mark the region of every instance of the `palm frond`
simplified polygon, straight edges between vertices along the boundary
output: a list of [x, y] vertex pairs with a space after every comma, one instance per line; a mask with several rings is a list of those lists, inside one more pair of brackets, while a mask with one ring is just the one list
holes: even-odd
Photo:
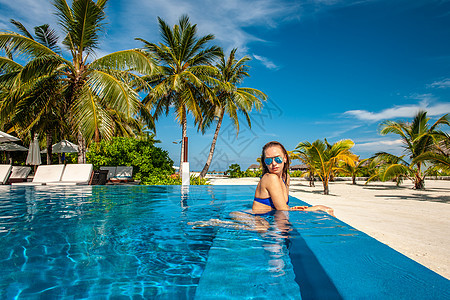
[[123, 112], [128, 117], [133, 116], [137, 111], [139, 101], [137, 95], [130, 87], [117, 77], [118, 73], [113, 74], [111, 71], [109, 73], [104, 71], [94, 70], [90, 74], [87, 84], [92, 92], [94, 94], [99, 97], [104, 105], [112, 108], [115, 110]]
[[55, 52], [38, 42], [33, 39], [16, 33], [10, 32], [0, 32], [0, 49], [7, 49], [13, 53], [17, 53], [19, 55], [25, 55], [31, 57], [37, 57], [43, 55], [57, 55]]
[[19, 31], [23, 35], [31, 39], [35, 39], [33, 37], [22, 23], [13, 19], [10, 19], [10, 21]]
[[135, 71], [141, 74], [154, 74], [155, 70], [156, 62], [152, 57], [137, 49], [133, 49], [131, 50], [127, 50], [115, 52], [104, 56], [92, 62], [89, 66], [89, 68], [98, 69], [107, 69], [122, 70]]

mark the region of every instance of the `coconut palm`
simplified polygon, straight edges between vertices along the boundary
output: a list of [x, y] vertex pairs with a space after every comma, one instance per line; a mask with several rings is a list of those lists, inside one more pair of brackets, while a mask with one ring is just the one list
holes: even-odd
[[450, 135], [446, 133], [442, 133], [442, 139], [435, 142], [435, 146], [429, 151], [423, 153], [417, 156], [413, 161], [413, 163], [422, 162], [428, 162], [432, 163], [434, 168], [445, 172], [450, 174]]
[[253, 88], [237, 87], [242, 82], [245, 77], [249, 77], [247, 62], [251, 59], [246, 56], [238, 60], [236, 58], [236, 53], [237, 49], [233, 49], [227, 59], [222, 53], [219, 61], [215, 66], [217, 71], [214, 82], [217, 99], [211, 106], [211, 108], [206, 110], [208, 116], [204, 122], [204, 128], [210, 125], [213, 121], [217, 119], [217, 124], [206, 163], [199, 176], [203, 178], [206, 174], [211, 164], [218, 136], [225, 114], [229, 116], [234, 123], [237, 133], [239, 132], [239, 124], [238, 113], [244, 114], [249, 127], [251, 127], [251, 122], [248, 114], [254, 106], [259, 111], [262, 106], [262, 101], [266, 101], [267, 97], [263, 92]]
[[[47, 164], [51, 164], [51, 146], [56, 133], [55, 128], [65, 129], [58, 94], [60, 88], [57, 76], [51, 74], [47, 74], [25, 84], [24, 84], [19, 76], [26, 72], [25, 67], [13, 61], [13, 55], [9, 50], [7, 58], [0, 57], [1, 72], [0, 87], [4, 93], [0, 93], [0, 120], [15, 129], [16, 133], [22, 137], [33, 136], [33, 132], [45, 132], [47, 145]], [[58, 39], [54, 31], [46, 24], [34, 28], [35, 37], [19, 22], [15, 20], [10, 20], [24, 36], [36, 41], [58, 53], [59, 49], [57, 45]]]
[[[378, 176], [382, 181], [387, 180], [404, 177], [411, 179], [413, 181], [415, 189], [424, 189], [425, 174], [424, 169], [425, 153], [432, 151], [436, 148], [436, 141], [445, 134], [437, 129], [441, 125], [450, 125], [449, 114], [443, 116], [430, 126], [428, 123], [429, 119], [426, 111], [419, 111], [415, 116], [411, 123], [407, 122], [399, 122], [388, 120], [382, 123], [380, 134], [385, 135], [391, 133], [399, 135], [403, 143], [405, 155], [401, 156], [397, 156], [384, 152], [378, 152], [375, 156], [383, 167], [378, 170]], [[409, 163], [405, 158], [409, 158]], [[418, 159], [419, 156], [423, 159]]]
[[[57, 94], [61, 102], [59, 106], [64, 116], [64, 120], [70, 124], [73, 133], [78, 136], [78, 143], [84, 145], [92, 139], [98, 141], [102, 138], [110, 138], [122, 121], [130, 123], [133, 118], [138, 115], [145, 119], [148, 124], [153, 124], [149, 113], [139, 100], [138, 95], [132, 88], [130, 83], [137, 78], [137, 73], [150, 74], [155, 70], [152, 59], [144, 53], [138, 50], [126, 50], [113, 53], [89, 62], [90, 58], [98, 47], [100, 34], [104, 26], [106, 0], [81, 0], [73, 1], [71, 8], [65, 0], [54, 0], [53, 2], [60, 25], [65, 37], [62, 43], [70, 54], [72, 60], [67, 60], [55, 50], [26, 35], [13, 32], [0, 32], [0, 46], [7, 54], [14, 53], [22, 55], [26, 61], [26, 65], [21, 70], [6, 74], [0, 80], [2, 86], [28, 86], [33, 90], [33, 83], [45, 77], [53, 77], [57, 80], [59, 85]], [[20, 106], [23, 101], [20, 90], [10, 92], [17, 97], [8, 97], [3, 105], [10, 112]], [[3, 65], [19, 67], [14, 61], [3, 58]], [[85, 161], [85, 147], [80, 147], [79, 161]]]
[[315, 171], [318, 176], [320, 177], [323, 184], [324, 194], [329, 195], [329, 183], [332, 173], [339, 168], [338, 163], [343, 162], [352, 165], [357, 161], [357, 156], [353, 154], [350, 150], [353, 146], [354, 142], [350, 140], [342, 140], [330, 145], [325, 138], [325, 141], [317, 140], [312, 143], [306, 141], [298, 144], [295, 151], [299, 153], [303, 153], [305, 156], [309, 157], [308, 162]]
[[208, 42], [213, 40], [214, 36], [210, 34], [198, 37], [196, 25], [191, 24], [188, 16], [182, 15], [177, 24], [170, 28], [165, 21], [158, 17], [161, 36], [164, 42], [157, 44], [151, 43], [141, 38], [136, 39], [144, 43], [144, 49], [158, 61], [160, 68], [158, 74], [149, 73], [142, 77], [152, 88], [150, 90], [140, 87], [142, 91], [148, 90], [148, 94], [143, 101], [149, 109], [154, 109], [153, 118], [157, 119], [164, 111], [167, 116], [170, 108], [174, 108], [176, 117], [182, 128], [182, 145], [180, 159], [180, 169], [182, 165], [184, 144], [187, 130], [187, 113], [191, 112], [197, 124], [202, 123], [202, 101], [213, 101], [214, 96], [207, 84], [214, 73], [213, 61], [219, 57], [221, 50], [218, 46], [206, 47]]
[[293, 151], [288, 151], [288, 154], [292, 161], [296, 159], [299, 160], [305, 164], [307, 165], [308, 169], [307, 171], [302, 173], [302, 177], [308, 175], [309, 184], [310, 188], [315, 186], [314, 182], [315, 178], [314, 179], [315, 172], [312, 161], [312, 157], [308, 155], [308, 152], [303, 149], [302, 150], [298, 149]]
[[359, 160], [359, 156], [358, 159], [354, 164], [350, 164], [346, 162], [342, 163], [340, 167], [340, 171], [343, 173], [352, 177], [352, 184], [356, 185], [356, 176], [363, 173], [361, 172], [366, 168], [366, 164], [368, 160], [369, 159], [365, 159]]

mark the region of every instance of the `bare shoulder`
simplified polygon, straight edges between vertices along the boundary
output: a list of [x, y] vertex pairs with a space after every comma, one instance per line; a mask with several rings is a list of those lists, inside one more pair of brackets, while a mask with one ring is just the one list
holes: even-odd
[[261, 183], [271, 183], [279, 179], [277, 175], [276, 174], [266, 173], [261, 179]]
[[280, 185], [281, 188], [280, 179], [276, 174], [274, 174], [266, 173], [262, 178], [260, 182], [261, 184], [261, 188], [268, 190], [271, 190], [276, 187], [277, 189]]

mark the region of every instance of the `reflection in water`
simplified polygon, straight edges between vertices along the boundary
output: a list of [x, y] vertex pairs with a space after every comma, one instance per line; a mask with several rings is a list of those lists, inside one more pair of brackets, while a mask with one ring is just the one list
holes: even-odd
[[262, 246], [267, 253], [269, 258], [268, 263], [268, 269], [274, 277], [284, 276], [286, 272], [286, 258], [288, 254], [289, 235], [292, 230], [292, 226], [289, 222], [289, 212], [285, 211], [278, 211], [274, 210], [264, 214], [254, 214], [249, 211], [235, 211], [230, 213], [230, 220], [211, 219], [207, 221], [199, 221], [187, 223], [194, 229], [209, 226], [257, 232], [263, 237], [265, 237]]
[[180, 204], [183, 209], [188, 207], [189, 189], [189, 185], [182, 185], [181, 188], [181, 199]]

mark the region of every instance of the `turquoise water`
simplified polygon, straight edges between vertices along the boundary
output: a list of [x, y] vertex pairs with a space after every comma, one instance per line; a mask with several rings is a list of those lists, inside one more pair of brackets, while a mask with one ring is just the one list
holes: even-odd
[[[0, 299], [197, 299], [264, 299], [276, 297], [286, 299], [343, 299], [366, 298], [415, 299], [449, 298], [449, 281], [340, 221], [323, 213], [275, 213], [255, 218], [250, 215], [243, 221], [232, 212], [250, 210], [254, 186], [191, 186], [187, 192], [178, 186], [116, 186], [44, 187], [0, 187]], [[263, 219], [264, 229], [255, 230], [255, 223]], [[291, 198], [292, 205], [304, 204], [299, 199]]]

